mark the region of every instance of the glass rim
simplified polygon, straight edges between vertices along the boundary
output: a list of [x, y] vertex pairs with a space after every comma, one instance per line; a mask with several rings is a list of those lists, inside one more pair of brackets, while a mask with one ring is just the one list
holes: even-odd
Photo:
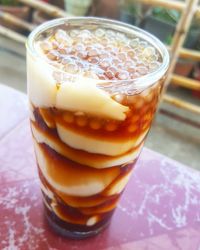
[[[108, 25], [112, 25], [124, 29], [124, 31], [120, 30], [119, 31], [125, 34], [128, 32], [133, 34], [137, 34], [139, 38], [141, 38], [150, 43], [155, 48], [158, 50], [161, 56], [162, 60], [161, 64], [158, 69], [143, 76], [138, 77], [133, 79], [119, 80], [107, 80], [95, 79], [87, 77], [83, 78], [93, 80], [97, 82], [101, 85], [107, 83], [113, 83], [117, 84], [126, 83], [133, 83], [141, 87], [147, 87], [155, 83], [163, 77], [167, 70], [169, 65], [169, 54], [167, 49], [165, 45], [157, 38], [155, 36], [144, 30], [135, 26], [122, 22], [116, 20], [98, 17], [65, 17], [63, 18], [58, 18], [45, 22], [38, 26], [30, 33], [26, 42], [26, 47], [28, 52], [30, 52], [32, 56], [36, 56], [44, 62], [48, 63], [36, 50], [34, 47], [34, 42], [36, 37], [43, 32], [51, 28], [53, 28], [63, 24], [69, 23], [74, 21], [83, 25], [85, 24], [80, 22], [93, 22], [90, 24], [103, 25], [107, 25], [111, 30], [113, 26], [109, 27]], [[71, 74], [54, 66], [55, 65], [48, 65], [57, 71], [61, 72], [66, 75], [73, 77], [81, 76], [77, 74]]]

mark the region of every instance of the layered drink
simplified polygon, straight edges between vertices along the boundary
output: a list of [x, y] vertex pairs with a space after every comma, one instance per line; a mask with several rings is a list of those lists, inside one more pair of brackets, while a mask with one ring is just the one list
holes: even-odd
[[107, 225], [123, 191], [131, 175], [152, 122], [157, 106], [169, 60], [168, 53], [162, 44], [154, 37], [134, 27], [109, 20], [93, 18], [73, 18], [71, 19], [58, 19], [41, 25], [30, 35], [27, 48], [28, 90], [30, 105], [30, 116], [33, 139], [46, 215], [49, 222], [58, 232], [66, 236], [81, 238], [96, 234]]

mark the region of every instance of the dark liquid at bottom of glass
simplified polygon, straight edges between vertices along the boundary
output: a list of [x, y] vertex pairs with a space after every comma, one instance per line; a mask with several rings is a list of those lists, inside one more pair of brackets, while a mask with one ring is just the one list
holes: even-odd
[[108, 213], [106, 217], [98, 223], [93, 226], [87, 226], [75, 224], [68, 223], [62, 220], [53, 212], [48, 209], [44, 203], [44, 212], [48, 223], [53, 230], [54, 231], [60, 235], [71, 239], [84, 239], [96, 235], [105, 229], [110, 224], [112, 215], [114, 211]]

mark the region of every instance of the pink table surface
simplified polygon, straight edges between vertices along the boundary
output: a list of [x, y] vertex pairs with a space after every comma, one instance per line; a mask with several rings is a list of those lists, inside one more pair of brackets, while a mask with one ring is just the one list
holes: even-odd
[[31, 136], [28, 119], [21, 121], [5, 136], [0, 141], [0, 249], [5, 250], [78, 250], [182, 250], [200, 250], [200, 173], [164, 156], [145, 148], [143, 150], [135, 171], [123, 195], [110, 226], [98, 236], [84, 240], [71, 240], [60, 237], [50, 230], [43, 216], [43, 209], [41, 195], [39, 188], [34, 155], [31, 140]]
[[27, 117], [28, 113], [28, 108], [26, 95], [22, 94], [22, 93], [4, 85], [0, 84], [0, 139], [5, 135], [21, 121]]

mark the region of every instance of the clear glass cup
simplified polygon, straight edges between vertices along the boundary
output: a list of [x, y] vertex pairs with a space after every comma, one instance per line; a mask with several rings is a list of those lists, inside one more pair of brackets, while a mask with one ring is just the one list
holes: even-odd
[[[30, 119], [34, 145], [44, 203], [46, 217], [50, 225], [61, 235], [74, 238], [83, 238], [97, 234], [108, 225], [122, 193], [132, 173], [150, 127], [155, 113], [169, 64], [169, 55], [164, 45], [155, 37], [140, 29], [120, 22], [100, 18], [83, 17], [79, 18], [62, 18], [47, 22], [39, 26], [30, 34], [27, 44], [27, 64], [28, 92], [30, 104]], [[158, 51], [161, 61], [159, 68], [153, 72], [132, 80], [118, 80], [113, 81], [89, 79], [67, 73], [49, 64], [38, 51], [37, 43], [59, 28], [68, 29], [85, 29], [94, 30], [98, 28], [109, 29], [123, 33], [130, 37], [138, 37], [149, 43]], [[109, 98], [108, 106], [104, 107], [95, 102], [95, 89], [93, 93], [93, 85], [107, 95], [102, 98], [106, 105]], [[84, 110], [86, 106], [91, 109], [89, 113]], [[77, 84], [75, 89], [68, 88], [74, 84]], [[73, 105], [66, 104], [71, 100]]]

